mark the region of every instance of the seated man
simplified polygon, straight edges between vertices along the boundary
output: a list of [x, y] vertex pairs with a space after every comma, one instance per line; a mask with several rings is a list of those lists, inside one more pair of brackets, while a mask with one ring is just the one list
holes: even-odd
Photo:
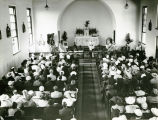
[[68, 107], [66, 103], [64, 103], [63, 106], [63, 108], [59, 110], [59, 115], [60, 115], [62, 120], [70, 120], [72, 117], [73, 113], [72, 109]]
[[46, 107], [44, 110], [44, 120], [56, 120], [58, 118], [59, 114], [59, 113], [58, 109], [54, 106], [52, 101], [51, 100], [47, 103], [49, 103], [49, 107]]
[[153, 87], [152, 94], [149, 96], [147, 96], [147, 101], [150, 105], [155, 104], [157, 104], [158, 102], [158, 89], [154, 88]]
[[62, 92], [58, 91], [58, 87], [56, 86], [53, 87], [54, 92], [51, 93], [51, 98], [53, 98], [55, 103], [59, 103], [60, 102], [63, 95]]

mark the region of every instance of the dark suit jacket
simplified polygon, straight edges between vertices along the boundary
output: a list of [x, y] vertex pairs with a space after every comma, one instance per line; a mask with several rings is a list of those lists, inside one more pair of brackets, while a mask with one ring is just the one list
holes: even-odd
[[59, 113], [61, 117], [61, 120], [70, 120], [72, 117], [72, 109], [70, 108], [61, 108], [63, 109], [59, 110]]
[[55, 119], [59, 117], [59, 113], [58, 109], [52, 106], [48, 106], [50, 107], [44, 109], [44, 120], [57, 120]]

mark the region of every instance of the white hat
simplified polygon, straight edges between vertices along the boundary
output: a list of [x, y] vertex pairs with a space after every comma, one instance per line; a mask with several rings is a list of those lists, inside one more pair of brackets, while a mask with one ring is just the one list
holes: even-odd
[[8, 81], [8, 85], [11, 86], [14, 84], [14, 81]]
[[153, 117], [148, 120], [158, 120], [158, 117]]
[[53, 73], [53, 69], [50, 69], [49, 72], [52, 73]]
[[34, 72], [34, 74], [33, 72], [34, 76], [39, 76], [39, 72]]
[[122, 59], [125, 60], [127, 58], [124, 56], [122, 56]]
[[26, 79], [27, 81], [31, 80], [31, 76], [27, 76]]
[[2, 94], [0, 97], [0, 100], [8, 100], [9, 98], [10, 97], [6, 94]]
[[120, 115], [119, 118], [119, 120], [127, 120], [127, 117], [124, 115]]
[[41, 64], [41, 69], [45, 69], [45, 68], [44, 64]]
[[118, 58], [119, 61], [123, 61], [124, 59], [121, 57]]
[[128, 66], [131, 66], [131, 63], [128, 63]]
[[146, 58], [145, 60], [143, 60], [144, 63], [148, 63], [147, 62]]
[[12, 76], [12, 73], [10, 72], [8, 72], [6, 76], [8, 78]]
[[134, 104], [136, 100], [136, 98], [134, 97], [126, 97], [125, 100], [127, 104]]
[[69, 120], [78, 120], [76, 118], [72, 118]]
[[50, 67], [48, 66], [52, 63], [48, 61], [45, 63], [45, 66]]
[[147, 102], [146, 101], [146, 97], [138, 97], [136, 100], [137, 103], [140, 104]]
[[64, 72], [64, 71], [60, 71], [60, 75], [65, 73]]
[[145, 102], [141, 104], [141, 106], [145, 111], [148, 107], [148, 104]]
[[118, 60], [114, 63], [117, 65], [120, 63]]
[[143, 114], [141, 110], [139, 109], [135, 109], [137, 110], [134, 110], [135, 115], [139, 117], [141, 117]]
[[141, 75], [141, 78], [145, 77], [147, 75], [145, 73]]
[[118, 117], [113, 117], [112, 120], [127, 120], [127, 117], [125, 115], [121, 115]]
[[72, 71], [70, 74], [72, 76], [73, 75], [77, 75], [76, 71]]
[[15, 76], [14, 80], [15, 78], [15, 81], [21, 80], [21, 77], [19, 76]]
[[38, 65], [32, 65], [32, 70], [37, 70], [38, 69]]
[[126, 105], [125, 108], [126, 113], [134, 113], [134, 110], [139, 109], [139, 106], [137, 105]]
[[117, 74], [119, 74], [120, 76], [121, 72], [120, 70], [119, 70], [117, 70]]
[[133, 62], [134, 60], [133, 59], [129, 59], [129, 62]]
[[139, 91], [135, 91], [136, 96], [144, 96], [145, 94], [146, 93], [142, 90], [137, 90]]
[[152, 89], [154, 90], [152, 90], [155, 95], [158, 95], [158, 89], [154, 88]]
[[158, 74], [153, 72], [152, 74], [151, 72], [152, 77], [155, 77], [153, 78], [157, 77]]
[[118, 117], [113, 117], [112, 120], [118, 120]]
[[44, 86], [40, 86], [39, 89], [39, 91], [43, 92], [44, 90]]
[[146, 67], [143, 65], [141, 65], [140, 68], [143, 69]]
[[34, 91], [33, 90], [29, 90], [28, 93], [29, 95], [33, 96], [34, 95]]
[[151, 108], [151, 113], [152, 111], [153, 115], [158, 117], [158, 108]]

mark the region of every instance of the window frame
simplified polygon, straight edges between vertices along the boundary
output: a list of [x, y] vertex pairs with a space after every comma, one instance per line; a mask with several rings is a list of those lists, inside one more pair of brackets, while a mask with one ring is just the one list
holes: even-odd
[[[15, 25], [15, 27], [13, 30], [12, 28], [10, 29], [11, 33], [12, 44], [12, 48], [13, 54], [14, 55], [20, 52], [20, 46], [19, 41], [18, 37], [19, 39], [18, 33], [17, 20], [16, 7], [17, 6], [9, 6], [9, 18], [12, 16], [14, 16], [15, 21], [13, 23], [10, 19], [10, 25], [13, 24]], [[13, 42], [14, 39], [18, 39], [16, 40], [17, 44], [17, 51], [14, 51], [14, 47]], [[14, 36], [12, 36], [12, 31], [15, 31], [16, 35]], [[10, 9], [13, 9], [13, 13], [10, 13]]]
[[[141, 34], [141, 42], [145, 43], [146, 42], [146, 38], [147, 26], [147, 20], [148, 10], [148, 6], [143, 6], [142, 9], [142, 21]], [[147, 17], [146, 18], [146, 19], [143, 18]], [[145, 22], [145, 23], [144, 24], [144, 22]], [[145, 27], [145, 28], [144, 29], [144, 27]]]
[[[31, 11], [31, 8], [26, 8], [27, 26], [28, 27], [28, 33], [29, 33], [29, 47], [31, 45], [31, 42], [33, 44], [33, 25], [32, 25], [32, 11]], [[27, 12], [29, 12], [29, 15], [27, 14]], [[30, 21], [28, 21], [28, 17]], [[30, 30], [31, 30], [31, 33], [30, 33]], [[31, 36], [31, 39], [30, 39], [30, 36]], [[29, 26], [30, 25], [30, 26]], [[32, 41], [31, 41], [32, 40]]]

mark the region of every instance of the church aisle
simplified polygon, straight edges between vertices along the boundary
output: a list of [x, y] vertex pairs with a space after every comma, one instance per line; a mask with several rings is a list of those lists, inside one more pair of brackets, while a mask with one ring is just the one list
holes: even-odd
[[79, 65], [80, 63], [80, 90], [79, 101], [80, 109], [79, 120], [107, 120], [107, 113], [105, 111], [105, 106], [103, 102], [102, 101], [102, 95], [100, 91], [99, 82], [99, 77], [97, 69], [96, 62], [94, 59], [81, 59]]

